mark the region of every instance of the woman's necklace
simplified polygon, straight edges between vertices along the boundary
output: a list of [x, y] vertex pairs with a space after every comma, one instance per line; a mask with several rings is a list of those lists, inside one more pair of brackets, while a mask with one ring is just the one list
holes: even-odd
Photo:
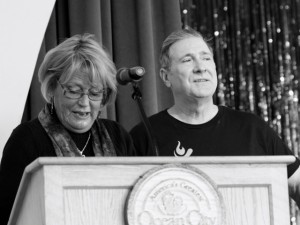
[[86, 157], [85, 156], [83, 153], [86, 148], [88, 144], [90, 139], [91, 134], [89, 131], [89, 135], [87, 141], [84, 146], [82, 150], [79, 150], [77, 147], [77, 149], [80, 153], [82, 157]]

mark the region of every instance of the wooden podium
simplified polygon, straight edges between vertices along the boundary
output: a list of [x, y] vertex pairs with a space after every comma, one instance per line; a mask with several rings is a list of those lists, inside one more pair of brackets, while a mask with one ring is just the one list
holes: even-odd
[[[53, 158], [47, 157], [39, 158], [29, 165], [25, 170], [10, 218], [9, 225], [33, 225], [127, 225], [127, 216], [128, 199], [133, 190], [137, 189], [136, 185], [148, 171], [167, 165], [183, 165], [194, 168], [202, 173], [216, 185], [217, 190], [220, 194], [224, 203], [222, 206], [225, 213], [224, 221], [217, 223], [227, 225], [289, 225], [289, 203], [286, 165], [294, 161], [294, 156], [274, 156], [240, 157], [196, 157], [186, 158], [164, 157], [130, 157], [82, 158]], [[161, 220], [155, 219], [147, 224], [158, 225], [183, 225], [180, 219], [169, 223], [167, 219]], [[157, 195], [171, 185], [166, 185], [155, 193]], [[202, 224], [189, 219], [188, 224]], [[189, 189], [190, 194], [198, 195], [195, 190]], [[179, 212], [176, 208], [172, 207], [173, 212]], [[144, 190], [138, 190], [140, 194]]]

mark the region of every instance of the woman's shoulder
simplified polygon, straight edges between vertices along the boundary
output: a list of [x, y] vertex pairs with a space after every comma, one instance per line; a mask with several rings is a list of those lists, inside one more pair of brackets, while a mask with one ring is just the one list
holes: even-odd
[[15, 128], [14, 129], [11, 135], [11, 137], [18, 137], [22, 139], [26, 138], [26, 139], [30, 137], [30, 136], [34, 136], [36, 134], [41, 134], [42, 131], [43, 133], [43, 129], [38, 119], [36, 118], [30, 121], [27, 121], [20, 124]]
[[108, 119], [100, 119], [97, 121], [100, 121], [105, 127], [110, 134], [116, 136], [126, 136], [130, 134], [127, 131], [119, 122]]
[[39, 119], [34, 119], [34, 120], [22, 123], [17, 126], [12, 132], [5, 145], [3, 152], [3, 156], [7, 158], [11, 157], [15, 157], [18, 155], [19, 158], [23, 157], [25, 159], [19, 160], [22, 161], [24, 160], [29, 163], [32, 159], [36, 158], [39, 153], [42, 149], [46, 149], [47, 142], [49, 142], [47, 139], [47, 135], [38, 120]]
[[22, 149], [29, 148], [40, 148], [44, 146], [48, 142], [49, 142], [47, 134], [40, 123], [38, 119], [37, 118], [30, 121], [24, 122], [18, 125], [12, 132], [8, 140], [7, 139], [6, 147], [8, 148], [21, 147]]
[[106, 128], [111, 129], [124, 129], [122, 125], [118, 122], [113, 120], [107, 119], [102, 119], [104, 118], [98, 120], [100, 121], [104, 124]]
[[111, 139], [115, 146], [116, 151], [118, 156], [132, 156], [136, 155], [135, 152], [133, 145], [132, 140], [129, 134], [125, 128], [118, 122], [112, 120], [106, 119], [99, 119], [107, 130]]

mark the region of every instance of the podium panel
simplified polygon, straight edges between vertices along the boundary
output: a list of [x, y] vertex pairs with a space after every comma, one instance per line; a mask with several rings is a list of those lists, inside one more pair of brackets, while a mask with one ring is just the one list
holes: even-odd
[[[249, 157], [198, 157], [186, 158], [164, 157], [149, 157], [57, 158], [43, 157], [37, 159], [26, 168], [18, 192], [11, 215], [9, 224], [36, 225], [132, 225], [170, 225], [191, 225], [195, 224], [202, 225], [206, 224], [227, 225], [289, 225], [289, 203], [286, 165], [294, 161], [294, 157], [288, 156], [253, 156]], [[187, 201], [184, 196], [188, 198], [192, 196], [207, 196], [209, 190], [203, 189], [197, 179], [192, 177], [188, 181], [186, 175], [175, 171], [164, 177], [157, 175], [153, 176], [155, 186], [146, 189], [140, 183], [148, 177], [149, 171], [158, 169], [167, 165], [182, 166], [193, 169], [212, 183], [222, 200], [221, 209], [224, 215], [220, 221], [211, 215], [209, 220], [203, 220], [202, 216], [204, 212], [198, 213], [192, 206], [191, 202], [197, 206], [197, 197]], [[156, 201], [155, 197], [161, 195], [165, 192], [162, 203], [155, 202], [147, 204], [148, 198]], [[151, 204], [155, 207], [165, 206], [164, 209], [155, 208], [159, 214], [148, 211]], [[132, 207], [133, 201], [141, 201], [136, 208]], [[138, 192], [144, 199], [135, 199]], [[206, 210], [204, 206], [200, 204], [199, 210]], [[137, 220], [129, 218], [136, 213]], [[141, 219], [143, 215], [147, 215], [145, 220]], [[183, 182], [191, 185], [182, 186]], [[175, 180], [170, 180], [173, 175]]]

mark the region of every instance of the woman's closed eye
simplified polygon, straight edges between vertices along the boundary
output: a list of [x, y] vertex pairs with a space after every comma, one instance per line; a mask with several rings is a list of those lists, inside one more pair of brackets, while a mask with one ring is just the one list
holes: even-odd
[[66, 87], [69, 92], [74, 92], [75, 93], [82, 92], [82, 89], [79, 87], [72, 86], [68, 86]]
[[73, 90], [69, 90], [71, 89], [67, 90], [69, 93], [74, 94], [79, 94], [84, 93], [80, 90], [75, 90], [77, 91]]
[[99, 96], [103, 94], [103, 91], [95, 91], [91, 90], [89, 93], [89, 95], [95, 96]]

